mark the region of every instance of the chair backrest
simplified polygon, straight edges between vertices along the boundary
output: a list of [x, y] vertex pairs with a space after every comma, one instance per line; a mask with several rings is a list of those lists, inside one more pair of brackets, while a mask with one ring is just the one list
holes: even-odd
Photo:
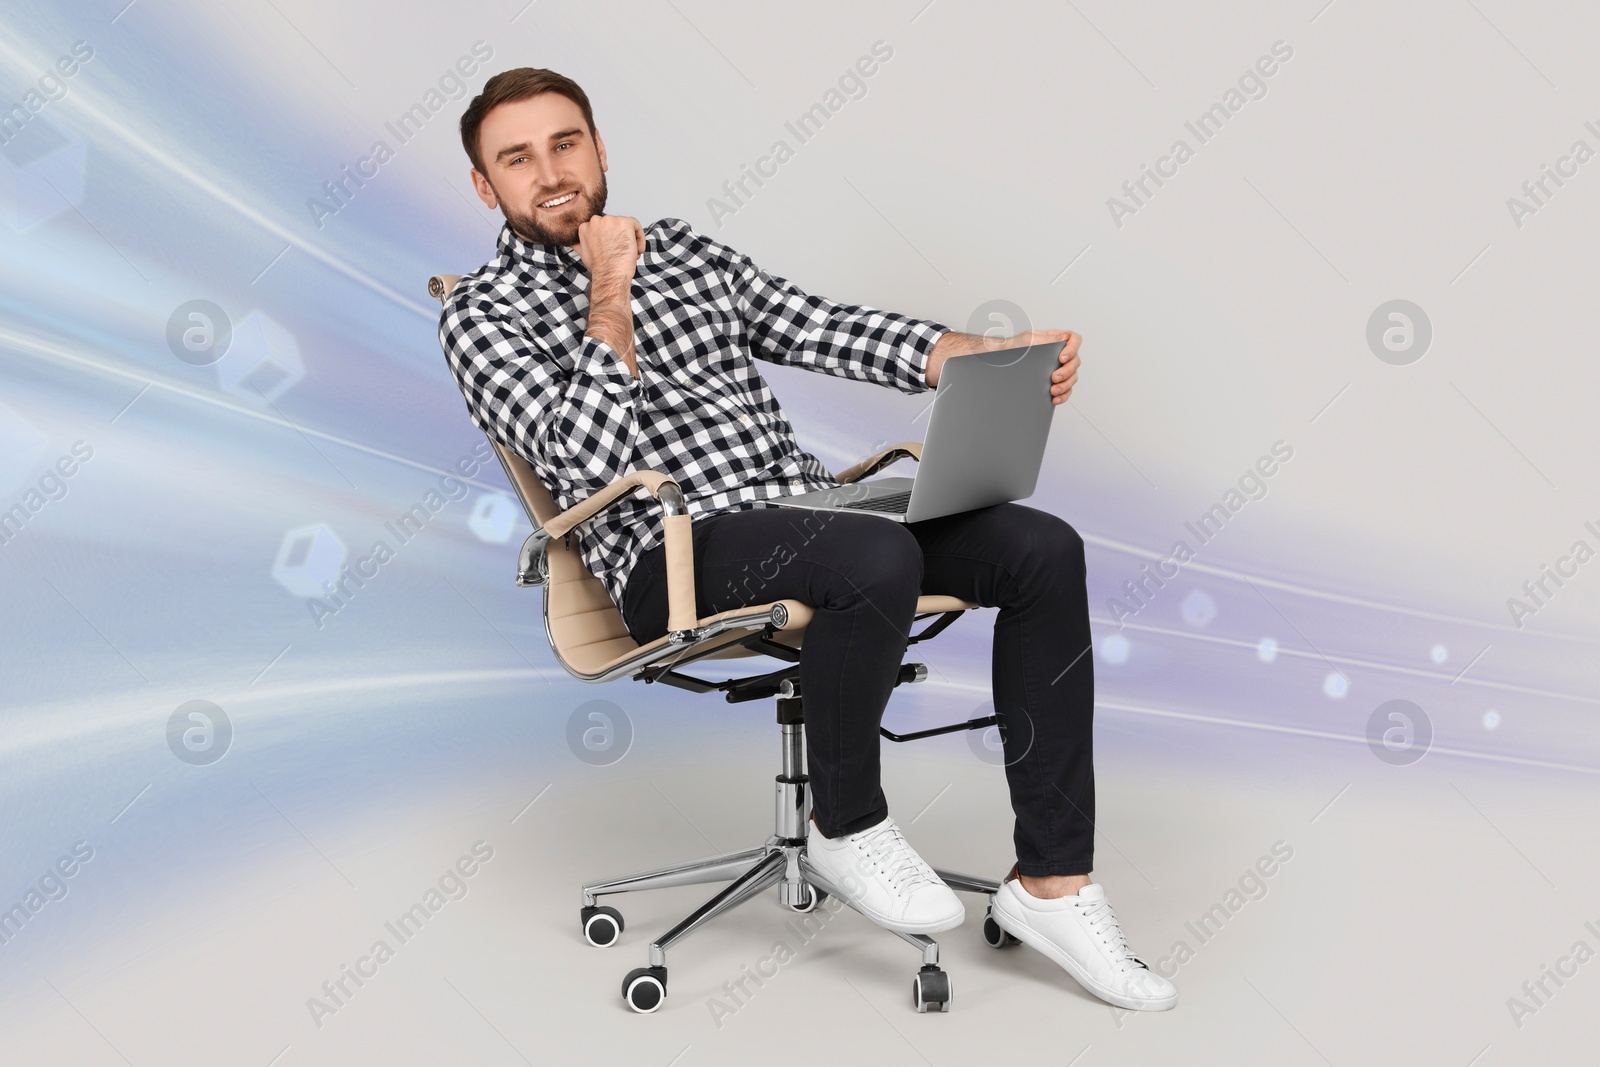
[[[550, 541], [546, 554], [549, 576], [545, 592], [549, 631], [556, 655], [582, 673], [594, 673], [600, 665], [637, 648], [620, 611], [602, 582], [584, 565], [572, 534]], [[559, 511], [549, 492], [536, 475], [531, 464], [494, 439], [490, 441], [530, 519], [541, 527]]]
[[491, 443], [514, 490], [530, 519], [541, 527], [560, 512], [545, 485], [537, 477], [531, 464], [499, 442], [491, 439]]
[[[576, 540], [571, 534], [551, 541], [547, 548], [549, 580], [545, 588], [547, 625], [556, 656], [570, 668], [584, 674], [594, 674], [599, 666], [640, 647], [628, 630], [618, 605], [613, 601], [604, 584], [587, 569], [576, 546]], [[491, 437], [490, 442], [529, 520], [542, 528], [560, 510], [529, 462]], [[462, 275], [441, 274], [429, 279], [429, 292], [443, 304]], [[731, 658], [755, 655], [737, 645], [705, 658]]]
[[[559, 509], [547, 489], [537, 476], [530, 463], [491, 437], [490, 442], [503, 468], [514, 491], [531, 521], [541, 527], [558, 513]], [[439, 274], [429, 278], [429, 293], [443, 304], [463, 275]]]

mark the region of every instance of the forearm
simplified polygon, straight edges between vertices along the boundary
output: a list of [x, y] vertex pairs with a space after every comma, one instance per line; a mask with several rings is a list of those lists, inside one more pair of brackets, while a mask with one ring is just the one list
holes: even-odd
[[925, 373], [927, 384], [931, 387], [937, 387], [942, 365], [947, 358], [987, 350], [997, 350], [1015, 342], [1011, 340], [951, 331], [941, 336], [930, 351], [926, 362]]
[[604, 277], [591, 277], [589, 292], [589, 309], [586, 336], [603, 341], [616, 351], [634, 377], [639, 377], [634, 346], [634, 324], [630, 300], [631, 279], [614, 281]]
[[1079, 363], [1078, 348], [1082, 337], [1071, 331], [1030, 330], [1007, 338], [949, 332], [941, 335], [929, 351], [925, 362], [924, 373], [928, 386], [938, 386], [944, 361], [951, 357], [987, 351], [1001, 351], [1057, 342], [1061, 343], [1057, 358], [1059, 365], [1052, 371], [1049, 392], [1052, 404], [1062, 404], [1069, 400], [1076, 382]]
[[484, 302], [451, 305], [441, 319], [440, 338], [452, 373], [461, 388], [473, 420], [483, 431], [524, 457], [541, 460], [562, 479], [563, 490], [581, 497], [605, 487], [630, 468], [638, 435], [636, 404], [644, 387], [605, 337], [585, 336], [570, 341], [564, 350], [550, 351], [523, 319], [524, 309]]
[[946, 326], [927, 320], [918, 320], [875, 308], [846, 304], [808, 293], [787, 280], [767, 274], [740, 252], [696, 233], [692, 245], [702, 258], [716, 265], [745, 329], [751, 358], [894, 388], [909, 394], [925, 391], [924, 377], [925, 357]]

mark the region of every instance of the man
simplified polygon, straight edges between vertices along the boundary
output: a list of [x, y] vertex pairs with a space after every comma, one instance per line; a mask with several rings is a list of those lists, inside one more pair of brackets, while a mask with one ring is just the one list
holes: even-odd
[[[1055, 340], [1065, 341], [1050, 387], [1054, 404], [1066, 402], [1077, 380], [1079, 335], [1068, 331], [1036, 331], [1002, 342], [953, 332], [938, 323], [814, 297], [756, 267], [748, 258], [669, 217], [645, 229], [633, 218], [605, 215], [607, 155], [582, 88], [553, 71], [521, 67], [490, 78], [459, 124], [477, 195], [506, 216], [495, 259], [460, 281], [440, 317], [440, 340], [476, 425], [529, 461], [563, 510], [635, 468], [661, 470], [678, 482], [691, 517], [699, 615], [792, 596], [815, 607], [799, 662], [814, 813], [807, 840], [811, 860], [840, 883], [848, 870], [862, 880], [858, 908], [885, 927], [924, 934], [947, 930], [964, 921], [963, 904], [903, 838], [879, 785], [879, 724], [907, 643], [918, 593], [953, 595], [1000, 609], [995, 626], [992, 695], [1001, 720], [1018, 860], [994, 899], [1000, 926], [1055, 960], [1096, 996], [1125, 1008], [1155, 1010], [1173, 1007], [1177, 991], [1130, 951], [1101, 886], [1091, 883], [1095, 790], [1092, 760], [1093, 676], [1082, 539], [1060, 518], [1015, 502], [906, 525], [859, 513], [814, 516], [765, 505], [771, 497], [839, 485], [817, 458], [803, 450], [750, 357], [918, 392], [937, 386], [943, 361], [971, 352]], [[642, 643], [665, 634], [667, 614], [661, 519], [653, 501], [637, 493], [578, 527], [582, 558], [614, 597], [633, 636]], [[770, 579], [750, 565], [783, 557]]]

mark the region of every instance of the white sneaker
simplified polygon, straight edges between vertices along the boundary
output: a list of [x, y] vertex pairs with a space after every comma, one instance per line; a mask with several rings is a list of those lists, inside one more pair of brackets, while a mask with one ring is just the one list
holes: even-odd
[[992, 917], [1003, 930], [1057, 962], [1088, 991], [1108, 1003], [1133, 1010], [1167, 1010], [1177, 1003], [1177, 991], [1173, 983], [1151, 970], [1130, 948], [1101, 886], [1096, 883], [1083, 887], [1077, 895], [1051, 899], [1036, 898], [1023, 889], [1019, 878], [1003, 882], [993, 899]]
[[950, 930], [965, 921], [965, 907], [956, 895], [911, 847], [891, 817], [872, 827], [834, 840], [823, 836], [814, 822], [807, 822], [807, 852], [810, 863], [842, 893], [846, 902], [883, 927], [908, 933], [929, 934]]

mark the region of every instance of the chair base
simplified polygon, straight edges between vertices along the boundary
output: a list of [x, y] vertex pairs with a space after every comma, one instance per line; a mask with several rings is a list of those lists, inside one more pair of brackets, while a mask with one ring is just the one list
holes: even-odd
[[[780, 902], [795, 913], [810, 913], [830, 894], [857, 911], [855, 903], [815, 869], [807, 857], [805, 827], [812, 811], [804, 766], [803, 732], [798, 699], [780, 699], [778, 715], [783, 735], [783, 767], [775, 782], [775, 832], [763, 844], [747, 850], [649, 869], [641, 873], [584, 884], [581, 920], [587, 941], [600, 948], [615, 945], [623, 929], [622, 917], [612, 909], [598, 906], [597, 899], [603, 895], [723, 881], [730, 883], [649, 945], [648, 966], [631, 971], [623, 980], [622, 997], [633, 1010], [647, 1014], [658, 1010], [665, 999], [667, 983], [666, 951], [693, 932], [776, 885]], [[921, 953], [921, 968], [913, 978], [912, 1001], [917, 1012], [948, 1011], [951, 1005], [950, 978], [939, 965], [939, 944], [929, 936], [890, 930]], [[990, 905], [1000, 882], [936, 868], [937, 875], [954, 890], [986, 895]], [[1009, 939], [992, 940], [986, 935], [991, 920], [985, 915], [985, 941], [998, 948], [1016, 943]]]

